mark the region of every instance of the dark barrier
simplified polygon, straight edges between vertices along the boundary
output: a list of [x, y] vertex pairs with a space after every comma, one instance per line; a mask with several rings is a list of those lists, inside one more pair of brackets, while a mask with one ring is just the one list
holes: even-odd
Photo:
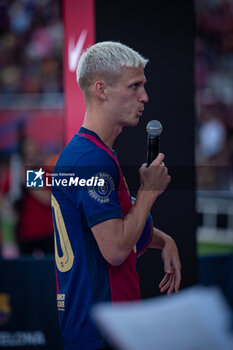
[[230, 305], [233, 312], [233, 255], [207, 256], [198, 258], [199, 272], [199, 283], [203, 285], [208, 286], [215, 285], [220, 287], [222, 291]]
[[52, 256], [41, 259], [34, 259], [30, 257], [25, 257], [18, 260], [0, 260], [0, 349], [26, 349], [35, 350], [39, 349], [50, 350], [52, 349], [61, 350], [62, 346], [58, 322], [58, 317], [56, 307], [56, 293], [55, 270], [54, 259]]

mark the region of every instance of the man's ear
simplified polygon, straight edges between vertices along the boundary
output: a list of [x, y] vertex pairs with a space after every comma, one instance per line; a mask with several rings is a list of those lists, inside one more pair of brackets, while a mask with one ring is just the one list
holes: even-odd
[[105, 100], [107, 97], [106, 89], [106, 85], [104, 81], [100, 80], [98, 81], [96, 81], [94, 85], [94, 89], [95, 93], [100, 99]]

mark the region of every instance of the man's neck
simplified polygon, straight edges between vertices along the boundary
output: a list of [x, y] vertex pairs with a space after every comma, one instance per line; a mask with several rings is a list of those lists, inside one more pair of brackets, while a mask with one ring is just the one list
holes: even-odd
[[122, 127], [121, 127], [110, 122], [110, 117], [108, 122], [107, 120], [101, 117], [103, 116], [97, 117], [98, 116], [92, 117], [94, 116], [87, 113], [86, 113], [83, 124], [83, 128], [84, 127], [96, 133], [100, 138], [108, 147], [112, 149], [113, 145], [114, 142], [116, 138], [120, 133], [122, 131]]

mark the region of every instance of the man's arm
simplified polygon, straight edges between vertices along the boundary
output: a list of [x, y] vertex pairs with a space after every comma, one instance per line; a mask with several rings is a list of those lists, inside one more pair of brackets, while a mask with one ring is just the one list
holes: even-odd
[[156, 248], [161, 249], [161, 253], [164, 264], [164, 269], [165, 275], [161, 282], [160, 281], [159, 287], [162, 294], [167, 290], [167, 294], [170, 295], [173, 291], [178, 292], [180, 284], [181, 278], [181, 265], [180, 261], [177, 247], [174, 241], [170, 236], [159, 230], [153, 227], [153, 232], [152, 239], [151, 243], [149, 247], [152, 248]]
[[170, 177], [167, 172], [167, 168], [163, 164], [164, 154], [160, 154], [148, 168], [145, 163], [140, 169], [140, 181], [141, 185], [137, 195], [135, 203], [132, 207], [127, 215], [123, 219], [117, 218], [104, 221], [92, 227], [92, 231], [94, 235], [103, 256], [110, 264], [117, 266], [124, 262], [137, 242], [142, 232], [148, 215], [155, 200], [159, 194], [165, 190], [170, 181]]

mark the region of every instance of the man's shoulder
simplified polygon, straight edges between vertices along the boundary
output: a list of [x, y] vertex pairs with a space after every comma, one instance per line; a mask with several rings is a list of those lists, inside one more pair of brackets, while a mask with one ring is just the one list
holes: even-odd
[[85, 165], [100, 164], [102, 163], [108, 165], [112, 165], [115, 163], [114, 159], [110, 156], [106, 150], [100, 147], [86, 138], [75, 135], [67, 145], [65, 146], [58, 159], [56, 166], [64, 166]]

